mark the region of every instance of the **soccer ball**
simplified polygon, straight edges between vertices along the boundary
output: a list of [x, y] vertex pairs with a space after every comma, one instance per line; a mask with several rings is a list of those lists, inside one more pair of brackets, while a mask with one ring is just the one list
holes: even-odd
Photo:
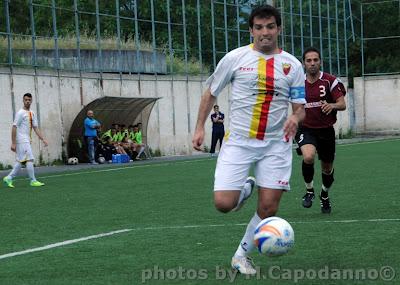
[[98, 159], [98, 163], [100, 164], [104, 164], [105, 162], [106, 161], [104, 157], [100, 156]]
[[281, 218], [277, 217], [268, 217], [260, 222], [257, 226], [254, 235], [254, 242], [259, 252], [268, 256], [277, 256], [285, 254], [294, 246], [294, 232], [290, 224], [285, 220]]
[[68, 160], [68, 164], [71, 165], [77, 165], [79, 161], [78, 162], [78, 158], [74, 157], [70, 157]]

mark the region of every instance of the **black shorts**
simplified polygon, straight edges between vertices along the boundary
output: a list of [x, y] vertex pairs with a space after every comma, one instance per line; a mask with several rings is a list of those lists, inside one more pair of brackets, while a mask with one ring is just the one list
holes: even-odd
[[333, 127], [325, 128], [314, 128], [300, 127], [296, 135], [295, 139], [299, 147], [307, 144], [311, 144], [315, 146], [317, 151], [319, 160], [330, 163], [334, 161], [335, 153], [335, 131]]

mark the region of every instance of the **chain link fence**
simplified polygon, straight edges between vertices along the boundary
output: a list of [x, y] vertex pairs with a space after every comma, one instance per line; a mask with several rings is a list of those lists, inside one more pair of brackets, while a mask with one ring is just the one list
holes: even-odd
[[82, 73], [86, 72], [113, 73], [190, 75], [209, 74], [225, 53], [233, 49], [251, 43], [251, 38], [248, 27], [248, 17], [254, 5], [268, 3], [274, 5], [281, 10], [283, 22], [280, 44], [283, 49], [293, 54], [300, 59], [305, 48], [315, 46], [320, 49], [323, 56], [323, 70], [342, 76], [347, 76], [347, 42], [350, 18], [349, 1], [280, 0], [272, 1], [230, 0], [213, 0], [209, 1], [193, 0], [97, 0], [89, 1], [67, 0], [0, 0], [0, 66], [72, 71]]

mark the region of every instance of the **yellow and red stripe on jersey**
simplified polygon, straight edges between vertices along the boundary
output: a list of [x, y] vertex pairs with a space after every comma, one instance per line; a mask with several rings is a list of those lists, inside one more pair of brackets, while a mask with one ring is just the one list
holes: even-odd
[[29, 119], [30, 135], [30, 139], [32, 142], [32, 135], [33, 121], [32, 112], [30, 111], [28, 111], [29, 115]]
[[274, 88], [274, 59], [273, 57], [267, 60], [261, 57], [260, 56], [258, 64], [258, 92], [255, 105], [253, 111], [249, 135], [250, 138], [255, 138], [260, 140], [264, 139], [268, 121], [269, 110], [271, 102], [273, 98]]

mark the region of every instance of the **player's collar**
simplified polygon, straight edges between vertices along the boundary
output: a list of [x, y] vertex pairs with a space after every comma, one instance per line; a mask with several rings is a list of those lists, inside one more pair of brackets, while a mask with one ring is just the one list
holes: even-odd
[[250, 49], [251, 49], [256, 52], [262, 54], [266, 56], [273, 56], [278, 54], [282, 54], [283, 53], [283, 49], [278, 47], [279, 52], [277, 53], [266, 54], [261, 51], [255, 49], [254, 44], [255, 43], [250, 43], [252, 44], [249, 44]]
[[[317, 81], [319, 80], [316, 80], [316, 81], [312, 83], [309, 81], [308, 81], [307, 77], [307, 73], [304, 73], [304, 80], [308, 82], [309, 84], [313, 84]], [[324, 72], [320, 71], [320, 74], [318, 79], [322, 79], [323, 75], [323, 73]]]

